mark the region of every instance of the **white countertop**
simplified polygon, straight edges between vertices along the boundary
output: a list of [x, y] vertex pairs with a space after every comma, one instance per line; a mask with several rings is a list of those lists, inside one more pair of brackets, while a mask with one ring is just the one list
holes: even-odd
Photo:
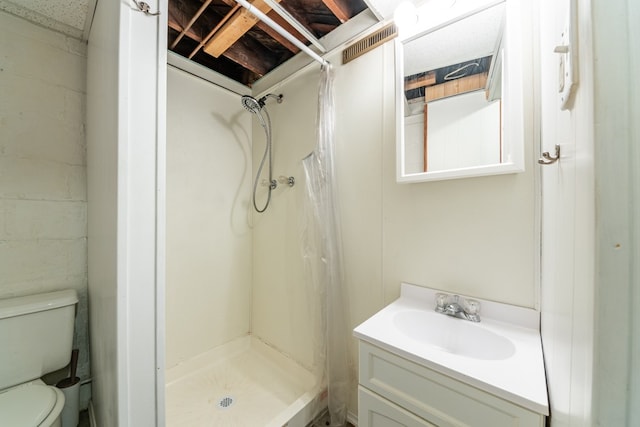
[[[354, 329], [354, 335], [360, 339], [419, 364], [459, 380], [540, 414], [549, 415], [549, 409], [542, 349], [539, 328], [539, 313], [535, 310], [476, 299], [481, 305], [480, 314], [481, 322], [475, 323], [434, 312], [436, 290], [403, 283], [400, 298], [383, 309]], [[496, 360], [474, 358], [448, 352], [404, 334], [396, 325], [395, 318], [398, 313], [416, 310], [425, 311], [448, 319], [452, 322], [470, 322], [469, 327], [481, 328], [506, 338], [514, 344], [515, 352], [504, 359]], [[430, 327], [425, 323], [424, 328]]]

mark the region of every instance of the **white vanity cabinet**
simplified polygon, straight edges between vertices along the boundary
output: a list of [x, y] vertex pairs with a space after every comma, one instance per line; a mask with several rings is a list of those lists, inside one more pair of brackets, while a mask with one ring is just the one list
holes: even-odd
[[359, 350], [359, 399], [358, 422], [359, 427], [411, 427], [426, 426], [446, 427], [450, 426], [497, 427], [543, 427], [545, 423], [545, 416], [508, 401], [449, 376], [423, 366], [373, 345], [360, 339]]

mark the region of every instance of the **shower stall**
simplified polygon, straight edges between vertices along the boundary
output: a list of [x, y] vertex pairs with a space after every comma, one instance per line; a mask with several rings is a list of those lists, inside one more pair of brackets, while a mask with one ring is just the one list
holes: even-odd
[[317, 67], [304, 72], [304, 77], [281, 85], [273, 93], [284, 94], [255, 98], [236, 94], [174, 67], [168, 68], [167, 155], [166, 412], [167, 426], [298, 426], [307, 426], [327, 405], [325, 292], [312, 282], [309, 272], [309, 254], [302, 237], [309, 229], [303, 160], [316, 148], [318, 84], [320, 74]]

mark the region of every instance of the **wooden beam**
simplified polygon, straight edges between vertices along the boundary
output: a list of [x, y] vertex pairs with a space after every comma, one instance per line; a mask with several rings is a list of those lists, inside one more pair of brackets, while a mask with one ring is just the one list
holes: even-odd
[[[296, 53], [300, 51], [300, 49], [287, 39], [275, 30], [266, 24], [260, 21], [256, 26], [291, 52]], [[290, 24], [273, 10], [266, 15], [287, 31], [293, 36], [304, 43], [306, 39]]]
[[313, 33], [321, 35], [325, 35], [332, 31], [336, 28], [336, 25], [332, 24], [323, 23], [317, 22], [310, 24]]
[[[225, 24], [211, 39], [204, 47], [205, 52], [215, 57], [219, 57], [223, 53], [260, 20], [256, 17], [245, 8], [241, 8], [240, 10], [236, 11], [230, 19]], [[263, 0], [253, 0], [252, 5], [265, 14], [272, 10]], [[278, 2], [281, 0], [274, 0]]]
[[202, 14], [213, 0], [206, 0], [198, 10], [192, 17], [190, 20], [173, 42], [170, 47], [171, 50], [175, 48], [175, 46], [179, 43], [182, 38], [191, 28], [195, 22]]
[[[300, 50], [292, 43], [269, 26], [262, 21], [258, 21], [255, 26], [267, 34], [291, 52], [296, 54]], [[299, 32], [277, 13], [272, 10], [266, 15], [299, 40], [304, 42], [305, 38]], [[237, 4], [234, 0], [221, 0], [226, 4], [233, 7]], [[275, 0], [279, 2], [281, 0]]]
[[[276, 65], [270, 52], [263, 46], [250, 38], [246, 38], [232, 45], [228, 50], [224, 52], [223, 56], [260, 76], [264, 75]], [[185, 36], [199, 44], [191, 52], [184, 55], [191, 59], [195, 56], [204, 42], [206, 42], [208, 35], [203, 37], [195, 32], [193, 28], [185, 32]], [[180, 33], [184, 30], [180, 22], [177, 22], [178, 17], [174, 14], [169, 13], [168, 27]]]
[[200, 42], [198, 46], [193, 50], [189, 56], [189, 59], [193, 58], [193, 56], [201, 50], [217, 32], [241, 7], [238, 3], [233, 9], [225, 15], [208, 33]]
[[336, 17], [341, 23], [344, 23], [350, 19], [351, 15], [351, 11], [347, 1], [343, 0], [323, 0], [323, 2], [327, 7]]
[[264, 47], [250, 38], [240, 40], [232, 45], [222, 55], [260, 76], [264, 75], [274, 68], [276, 64], [270, 53], [271, 52], [266, 52]]
[[[169, 15], [168, 26], [168, 27], [180, 33], [183, 31], [183, 27], [170, 16]], [[198, 42], [200, 42], [202, 39], [199, 35], [194, 32], [193, 29], [188, 29], [190, 30], [186, 31], [184, 35], [185, 35], [189, 38]], [[176, 47], [174, 46], [175, 47], [171, 48], [172, 50]]]
[[434, 85], [436, 82], [436, 75], [435, 71], [429, 71], [429, 72], [419, 77], [412, 77], [412, 76], [405, 78], [405, 91], [416, 89], [422, 87]]
[[424, 101], [428, 102], [468, 92], [485, 88], [488, 75], [488, 73], [484, 73], [476, 74], [445, 82], [441, 84], [426, 87], [425, 92], [425, 97]]

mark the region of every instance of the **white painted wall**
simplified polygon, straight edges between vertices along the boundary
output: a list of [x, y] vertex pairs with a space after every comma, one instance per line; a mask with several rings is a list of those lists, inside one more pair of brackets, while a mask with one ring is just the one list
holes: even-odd
[[[0, 12], [0, 89], [2, 100], [0, 104], [0, 272], [0, 298], [71, 288], [78, 292], [80, 299], [76, 320], [74, 348], [80, 348], [79, 375], [83, 380], [90, 377], [87, 301], [86, 175], [84, 121], [86, 45], [81, 41], [41, 27], [4, 12]], [[90, 384], [82, 389], [82, 407], [86, 407], [90, 393]]]
[[[89, 38], [87, 70], [87, 138], [89, 269], [90, 327], [92, 337], [92, 365], [95, 417], [99, 426], [132, 426], [163, 425], [163, 395], [164, 337], [163, 306], [156, 313], [156, 306], [164, 295], [164, 201], [163, 197], [164, 157], [164, 135], [166, 40], [166, 3], [150, 1], [151, 10], [161, 10], [161, 17], [146, 16], [125, 3], [100, 0], [97, 5]], [[157, 335], [156, 315], [161, 329]]]
[[252, 232], [248, 222], [251, 206], [251, 114], [242, 107], [238, 95], [178, 69], [168, 67], [167, 147], [167, 212], [166, 367], [170, 368], [183, 361], [249, 332], [252, 270]]
[[640, 264], [638, 255], [640, 246], [640, 150], [640, 88], [636, 82], [640, 69], [640, 5], [634, 0], [592, 0], [594, 69], [594, 112], [596, 195], [596, 269], [595, 338], [596, 342], [593, 411], [593, 424], [602, 426], [617, 425], [635, 426], [640, 424], [640, 371], [638, 365], [640, 358], [640, 315], [637, 307], [640, 301]]

